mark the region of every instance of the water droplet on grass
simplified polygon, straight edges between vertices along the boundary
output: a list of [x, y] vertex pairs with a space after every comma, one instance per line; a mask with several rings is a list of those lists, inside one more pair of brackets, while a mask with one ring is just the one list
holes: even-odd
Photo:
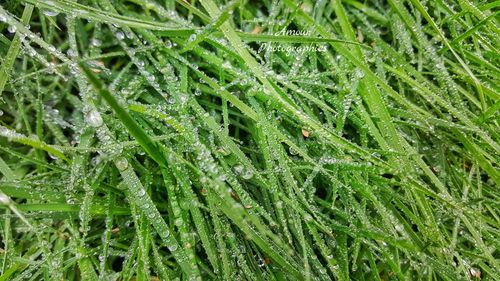
[[59, 13], [60, 12], [49, 10], [43, 10], [43, 14], [46, 16], [53, 17], [58, 15]]
[[101, 45], [103, 43], [98, 39], [95, 38], [91, 40], [91, 45], [97, 47]]
[[94, 110], [89, 111], [85, 117], [85, 121], [89, 123], [92, 127], [99, 127], [103, 125], [103, 121], [101, 116], [100, 113], [93, 109]]
[[48, 153], [49, 158], [53, 160], [58, 160], [59, 158], [55, 156], [50, 153]]
[[72, 58], [72, 57], [76, 57], [77, 55], [77, 53], [72, 49], [68, 49], [67, 51], [67, 55]]
[[253, 173], [250, 169], [246, 169], [242, 174], [242, 178], [247, 180], [252, 178], [253, 177]]
[[480, 271], [477, 269], [473, 267], [472, 266], [469, 270], [471, 276], [475, 278], [480, 278], [481, 276], [481, 271]]
[[173, 245], [169, 245], [168, 248], [171, 252], [173, 252], [177, 250], [178, 246], [175, 244]]
[[10, 198], [6, 195], [2, 193], [0, 193], [0, 204], [8, 205], [10, 202]]
[[141, 188], [138, 193], [139, 196], [141, 197], [145, 195], [146, 193], [145, 189]]
[[241, 174], [243, 172], [244, 168], [242, 165], [238, 165], [234, 167], [234, 170], [236, 174]]
[[122, 157], [121, 157], [116, 161], [116, 165], [119, 170], [122, 171], [126, 170], [128, 167], [128, 162], [126, 158]]
[[120, 40], [123, 40], [125, 37], [124, 33], [120, 31], [116, 33], [116, 37]]

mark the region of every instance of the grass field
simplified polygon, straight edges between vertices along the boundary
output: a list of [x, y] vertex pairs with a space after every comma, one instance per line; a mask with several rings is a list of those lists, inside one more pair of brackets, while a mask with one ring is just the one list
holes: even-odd
[[500, 172], [499, 168], [500, 52], [500, 1], [456, 0], [233, 0], [0, 0], [0, 280], [435, 280], [497, 280], [500, 276]]

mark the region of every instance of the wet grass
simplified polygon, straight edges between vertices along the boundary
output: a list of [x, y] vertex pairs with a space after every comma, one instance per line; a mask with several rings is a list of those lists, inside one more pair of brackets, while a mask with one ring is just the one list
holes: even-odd
[[334, 1], [248, 1], [184, 0], [72, 1], [25, 0], [0, 3], [0, 220], [2, 239], [0, 254], [0, 280], [465, 280], [493, 280], [500, 274], [499, 251], [500, 217], [498, 211], [500, 173], [498, 169], [499, 52], [498, 1]]

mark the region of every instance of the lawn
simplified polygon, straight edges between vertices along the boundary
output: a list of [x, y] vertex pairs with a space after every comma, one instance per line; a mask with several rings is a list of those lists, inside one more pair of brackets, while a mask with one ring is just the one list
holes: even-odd
[[0, 280], [397, 280], [497, 280], [500, 276], [500, 129], [500, 25], [500, 1], [455, 0], [77, 0], [3, 0], [0, 9]]

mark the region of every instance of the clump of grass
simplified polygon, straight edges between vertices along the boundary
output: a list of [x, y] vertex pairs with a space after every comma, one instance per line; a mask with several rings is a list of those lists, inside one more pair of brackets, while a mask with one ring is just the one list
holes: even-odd
[[2, 246], [0, 253], [0, 280], [351, 280], [447, 280], [494, 279], [500, 275], [499, 246], [498, 96], [498, 2], [397, 0], [381, 1], [294, 1], [139, 0], [121, 1], [25, 0], [0, 3], [0, 194]]

